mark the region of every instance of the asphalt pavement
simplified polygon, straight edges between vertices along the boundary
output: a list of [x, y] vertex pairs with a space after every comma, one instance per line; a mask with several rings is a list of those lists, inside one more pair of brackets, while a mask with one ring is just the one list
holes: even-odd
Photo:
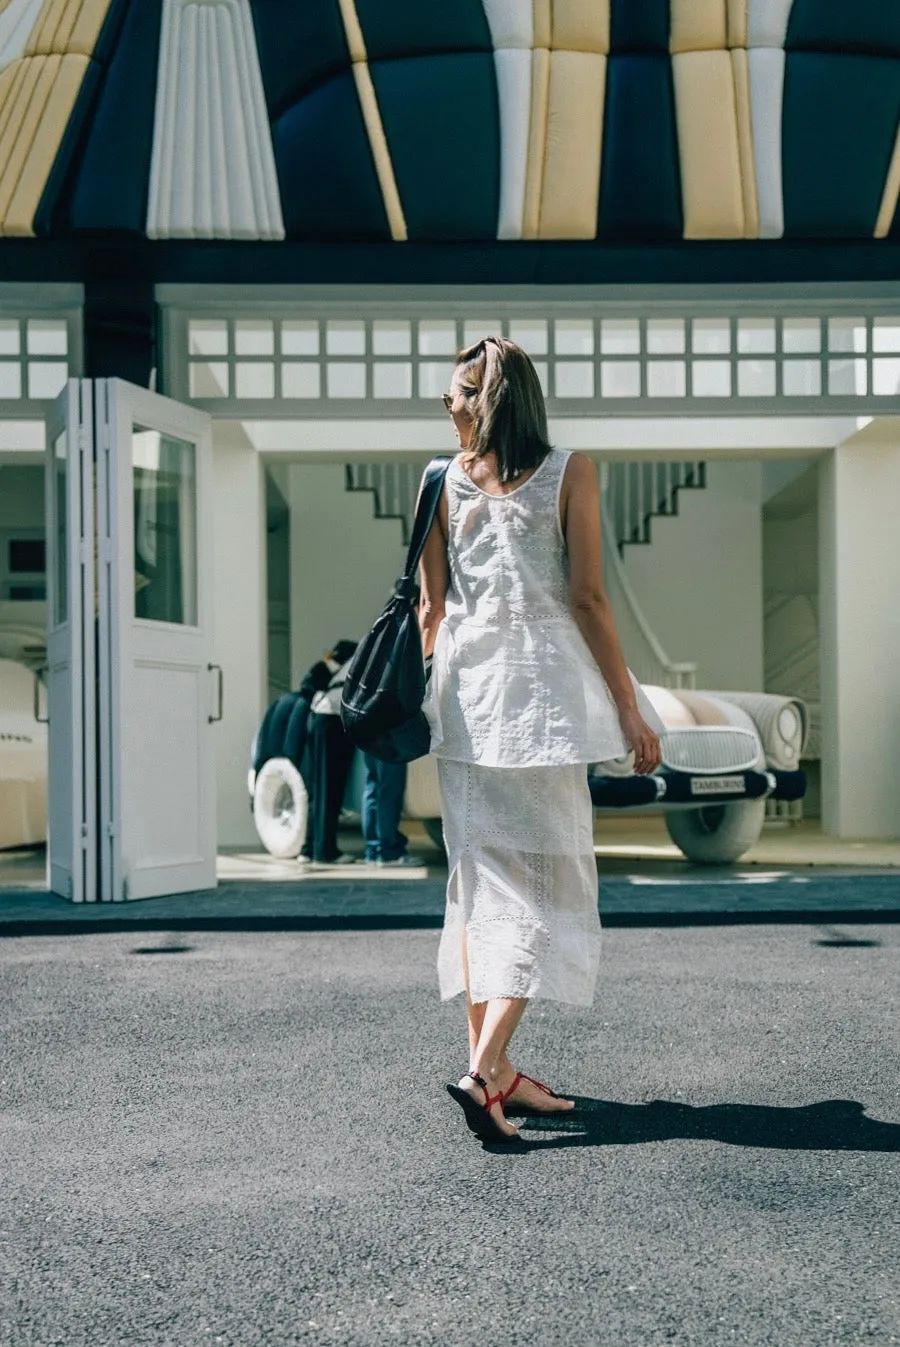
[[598, 994], [590, 1011], [534, 1003], [517, 1039], [516, 1064], [579, 1098], [575, 1114], [549, 1125], [529, 1120], [521, 1154], [482, 1149], [442, 1087], [466, 1068], [461, 1005], [438, 1002], [434, 969], [438, 932], [432, 928], [283, 930], [84, 929], [82, 934], [10, 935], [0, 947], [0, 1342], [17, 1347], [308, 1343], [654, 1347], [659, 1344], [776, 1344], [780, 1347], [900, 1343], [900, 1040], [900, 929], [894, 920], [840, 922], [825, 914], [801, 922], [626, 926], [607, 929]]

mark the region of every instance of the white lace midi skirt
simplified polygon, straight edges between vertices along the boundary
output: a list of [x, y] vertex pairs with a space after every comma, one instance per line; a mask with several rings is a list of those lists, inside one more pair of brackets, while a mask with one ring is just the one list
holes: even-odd
[[464, 941], [468, 960], [470, 994], [474, 1003], [496, 998], [544, 998], [586, 1007], [592, 1003], [598, 969], [601, 933], [598, 906], [598, 883], [593, 840], [593, 813], [584, 764], [514, 768], [495, 768], [438, 758], [444, 829], [450, 871], [445, 918], [438, 958], [440, 995], [445, 1000], [465, 990]]

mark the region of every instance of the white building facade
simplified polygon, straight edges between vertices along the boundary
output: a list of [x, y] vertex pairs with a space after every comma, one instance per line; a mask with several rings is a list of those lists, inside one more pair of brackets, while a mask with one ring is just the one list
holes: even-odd
[[[0, 569], [0, 655], [40, 671], [39, 712], [49, 711], [50, 887], [79, 902], [212, 887], [217, 847], [255, 842], [245, 788], [250, 742], [266, 705], [339, 638], [358, 639], [376, 615], [398, 571], [421, 466], [453, 444], [441, 402], [457, 349], [489, 331], [513, 337], [533, 356], [546, 393], [554, 443], [590, 454], [603, 469], [607, 576], [630, 664], [644, 681], [800, 695], [812, 710], [807, 807], [835, 837], [900, 837], [900, 626], [893, 599], [900, 563], [893, 522], [900, 499], [900, 155], [897, 150], [900, 26], [866, 3], [839, 20], [804, 2], [634, 5], [468, 0], [452, 18], [343, 0], [302, 21], [245, 0], [189, 6], [169, 0], [154, 8], [83, 4], [71, 32], [31, 4], [0, 50], [11, 146], [0, 175]], [[48, 162], [22, 168], [37, 128]], [[478, 137], [459, 129], [477, 113]]]

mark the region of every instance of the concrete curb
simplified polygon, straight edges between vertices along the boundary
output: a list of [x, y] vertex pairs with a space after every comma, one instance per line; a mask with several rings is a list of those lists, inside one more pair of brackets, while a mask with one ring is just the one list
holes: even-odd
[[[436, 929], [442, 924], [445, 895], [444, 880], [431, 879], [414, 882], [368, 884], [356, 881], [291, 884], [265, 883], [260, 884], [226, 883], [213, 891], [113, 905], [89, 904], [78, 908], [42, 890], [0, 892], [0, 938], [130, 931], [316, 931]], [[900, 923], [900, 881], [893, 875], [775, 876], [762, 882], [746, 875], [725, 877], [711, 872], [709, 878], [678, 882], [652, 881], [642, 877], [601, 880], [599, 911], [607, 928], [739, 925], [743, 924]]]
[[[377, 916], [262, 918], [103, 920], [90, 923], [65, 920], [0, 922], [0, 941], [9, 938], [106, 934], [132, 932], [305, 932], [440, 929], [443, 920], [439, 916]], [[780, 925], [820, 925], [824, 922], [845, 925], [900, 924], [900, 910], [858, 909], [810, 911], [698, 912], [671, 913], [659, 912], [610, 913], [603, 916], [603, 929], [628, 929]]]

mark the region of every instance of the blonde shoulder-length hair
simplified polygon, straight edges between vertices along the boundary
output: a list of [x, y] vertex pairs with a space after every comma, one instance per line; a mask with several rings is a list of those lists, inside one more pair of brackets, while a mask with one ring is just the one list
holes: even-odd
[[546, 409], [539, 378], [531, 359], [514, 341], [501, 337], [487, 336], [458, 353], [454, 374], [459, 388], [464, 393], [472, 420], [472, 430], [467, 452], [478, 459], [490, 452], [495, 453], [500, 481], [514, 481], [523, 473], [538, 466], [550, 450]]

